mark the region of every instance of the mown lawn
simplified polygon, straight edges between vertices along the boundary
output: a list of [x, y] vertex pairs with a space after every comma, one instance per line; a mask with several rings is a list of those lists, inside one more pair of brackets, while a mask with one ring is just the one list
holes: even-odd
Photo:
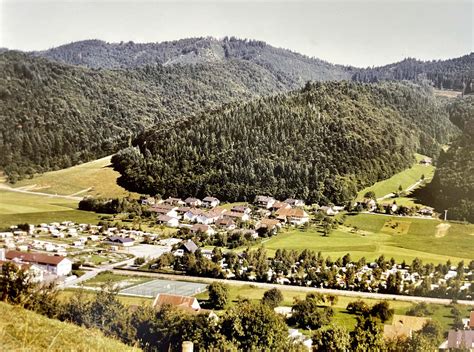
[[21, 223], [26, 223], [37, 224], [47, 222], [63, 221], [68, 220], [80, 223], [97, 223], [99, 218], [98, 214], [91, 212], [81, 211], [77, 210], [78, 201], [56, 198], [50, 198], [46, 196], [35, 195], [4, 191], [0, 191], [0, 228], [4, 228]]
[[[393, 257], [398, 261], [412, 261], [416, 256], [425, 262], [444, 263], [449, 259], [453, 261], [463, 260], [468, 261], [474, 259], [474, 225], [470, 225], [450, 222], [448, 231], [440, 238], [437, 226], [442, 223], [437, 220], [404, 218], [367, 214], [358, 214], [347, 217], [345, 223], [327, 237], [323, 236], [313, 227], [306, 230], [296, 229], [286, 229], [277, 235], [255, 246], [263, 245], [271, 256], [278, 249], [284, 249], [301, 251], [305, 249], [320, 251], [326, 256], [328, 255], [335, 259], [349, 253], [354, 260], [363, 256], [370, 260], [374, 259], [383, 254], [388, 259]], [[392, 224], [396, 222], [403, 222], [402, 234], [394, 232], [386, 223]]]

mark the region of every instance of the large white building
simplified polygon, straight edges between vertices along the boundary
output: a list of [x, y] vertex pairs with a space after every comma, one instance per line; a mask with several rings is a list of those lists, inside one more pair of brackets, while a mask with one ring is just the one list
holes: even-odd
[[45, 254], [40, 253], [36, 253], [24, 252], [12, 250], [7, 252], [5, 256], [7, 260], [12, 261], [18, 263], [24, 263], [33, 264], [42, 270], [58, 276], [65, 276], [69, 274], [72, 270], [72, 261], [67, 258], [63, 256], [53, 256]]

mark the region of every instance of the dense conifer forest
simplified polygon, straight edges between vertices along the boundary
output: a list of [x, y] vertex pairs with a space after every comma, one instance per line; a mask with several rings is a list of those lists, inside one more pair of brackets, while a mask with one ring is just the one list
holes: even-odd
[[425, 193], [431, 198], [431, 202], [437, 207], [439, 211], [448, 210], [448, 219], [467, 220], [474, 223], [474, 96], [470, 96], [463, 99], [458, 99], [448, 106], [450, 120], [464, 132], [455, 140], [446, 151], [440, 154], [436, 171], [434, 178]]
[[436, 156], [441, 144], [446, 143], [457, 130], [450, 122], [444, 108], [438, 104], [429, 87], [398, 83], [368, 84], [346, 82], [309, 83], [302, 89], [292, 93], [257, 99], [247, 103], [231, 103], [219, 109], [176, 122], [161, 124], [141, 135], [133, 146], [122, 151], [113, 157], [114, 166], [122, 175], [118, 182], [130, 190], [165, 196], [213, 195], [225, 200], [250, 200], [257, 194], [269, 194], [279, 198], [298, 197], [314, 202], [331, 202], [340, 204], [353, 198], [358, 189], [390, 176], [411, 165], [415, 150]]
[[469, 54], [455, 59], [443, 60], [423, 61], [410, 58], [404, 60], [400, 62], [384, 66], [359, 70], [353, 75], [352, 79], [357, 81], [368, 82], [377, 82], [383, 80], [400, 80], [421, 81], [426, 80], [431, 82], [436, 88], [463, 91], [467, 94], [473, 92], [474, 88], [474, 80], [472, 67], [474, 58], [474, 53]]
[[294, 82], [270, 75], [258, 66], [236, 61], [192, 65], [150, 66], [127, 70], [97, 70], [60, 64], [17, 52], [6, 52], [0, 55], [0, 99], [1, 103], [0, 146], [0, 166], [14, 181], [20, 177], [38, 172], [66, 167], [113, 153], [126, 146], [134, 136], [161, 121], [192, 115], [202, 110], [217, 108], [221, 104], [235, 100], [244, 100], [278, 91], [286, 91], [296, 86]]

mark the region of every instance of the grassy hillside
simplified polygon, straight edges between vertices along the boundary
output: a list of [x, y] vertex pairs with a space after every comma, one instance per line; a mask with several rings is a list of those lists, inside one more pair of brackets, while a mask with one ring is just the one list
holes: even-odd
[[83, 196], [90, 195], [102, 197], [119, 197], [129, 195], [129, 192], [117, 185], [116, 180], [121, 175], [110, 167], [110, 156], [65, 169], [47, 172], [36, 176], [31, 179], [26, 179], [15, 184], [15, 188], [22, 187], [26, 187], [30, 190], [53, 194], [74, 195]]
[[47, 318], [27, 310], [0, 302], [0, 332], [1, 350], [6, 351], [29, 351], [33, 352], [50, 351], [140, 351], [140, 349], [127, 346], [118, 341], [106, 337], [98, 331], [90, 330], [56, 320]]
[[357, 200], [361, 200], [368, 191], [374, 191], [377, 198], [382, 198], [385, 196], [398, 191], [400, 185], [407, 194], [403, 197], [398, 197], [394, 199], [390, 197], [379, 201], [382, 203], [390, 203], [395, 200], [398, 205], [404, 205], [408, 206], [416, 204], [417, 200], [412, 197], [411, 194], [414, 190], [418, 188], [420, 180], [423, 174], [426, 183], [430, 182], [434, 175], [435, 167], [431, 165], [423, 165], [418, 162], [425, 157], [424, 156], [416, 153], [415, 157], [415, 161], [411, 167], [400, 172], [385, 180], [380, 181], [358, 192]]

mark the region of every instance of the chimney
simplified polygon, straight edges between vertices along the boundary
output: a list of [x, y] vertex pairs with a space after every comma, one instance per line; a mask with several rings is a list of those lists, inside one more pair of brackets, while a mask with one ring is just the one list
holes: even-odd
[[194, 349], [193, 342], [189, 341], [183, 341], [182, 344], [182, 352], [193, 352]]

